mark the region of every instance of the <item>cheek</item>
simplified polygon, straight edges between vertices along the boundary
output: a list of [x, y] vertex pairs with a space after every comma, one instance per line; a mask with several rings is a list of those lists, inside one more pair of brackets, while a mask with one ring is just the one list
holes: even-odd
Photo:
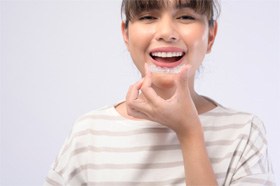
[[130, 27], [129, 32], [128, 49], [130, 53], [132, 59], [134, 63], [142, 75], [143, 77], [144, 75], [144, 63], [147, 61], [146, 56], [147, 58], [146, 53], [148, 48], [151, 42], [152, 37], [152, 33], [151, 29], [147, 29], [134, 25]]
[[183, 33], [183, 38], [186, 38], [186, 42], [189, 46], [188, 47], [194, 48], [192, 47], [198, 48], [198, 47], [202, 49], [203, 51], [204, 47], [203, 47], [205, 44], [207, 48], [208, 38], [208, 30], [206, 26], [202, 24], [195, 24], [188, 29], [184, 29], [181, 33]]
[[151, 39], [153, 34], [153, 30], [152, 29], [148, 29], [142, 26], [131, 26], [131, 28], [129, 30], [129, 45], [133, 48], [145, 49], [148, 45]]
[[192, 65], [199, 66], [202, 62], [206, 53], [207, 53], [208, 43], [208, 34], [207, 29], [206, 29], [203, 27], [199, 27], [195, 29], [191, 29], [191, 31], [187, 32], [184, 33], [184, 38], [186, 38], [185, 43], [187, 43], [187, 46], [189, 51], [189, 55], [188, 57]]

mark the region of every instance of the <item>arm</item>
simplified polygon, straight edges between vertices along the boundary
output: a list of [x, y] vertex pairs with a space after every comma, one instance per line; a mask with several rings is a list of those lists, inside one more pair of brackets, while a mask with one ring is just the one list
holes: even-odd
[[201, 123], [197, 123], [198, 127], [191, 132], [185, 135], [178, 136], [181, 146], [184, 162], [185, 173], [186, 181], [187, 185], [217, 185], [216, 179], [214, 174], [210, 160], [209, 160], [206, 148], [204, 141], [203, 132], [203, 130], [200, 124]]

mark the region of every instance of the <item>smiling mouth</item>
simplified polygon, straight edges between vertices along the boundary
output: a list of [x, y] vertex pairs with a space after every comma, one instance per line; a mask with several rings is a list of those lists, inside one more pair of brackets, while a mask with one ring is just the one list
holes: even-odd
[[166, 73], [170, 74], [175, 73], [179, 73], [182, 66], [183, 66], [183, 62], [182, 58], [183, 58], [185, 54], [186, 53], [182, 51], [174, 52], [161, 52], [157, 51], [155, 52], [151, 52], [150, 55], [152, 59], [152, 64], [149, 64], [149, 68], [151, 72], [160, 73]]
[[185, 54], [184, 52], [154, 52], [150, 53], [150, 55], [155, 62], [159, 62], [157, 63], [156, 64], [156, 65], [161, 66], [166, 66], [165, 62], [166, 63], [175, 63], [181, 60]]

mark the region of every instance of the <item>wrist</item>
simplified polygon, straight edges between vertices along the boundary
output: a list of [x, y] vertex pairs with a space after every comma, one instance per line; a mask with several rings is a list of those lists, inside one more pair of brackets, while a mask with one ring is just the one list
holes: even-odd
[[184, 125], [189, 127], [182, 127], [180, 130], [176, 131], [176, 134], [180, 142], [186, 141], [191, 141], [195, 140], [195, 141], [199, 140], [203, 140], [204, 142], [204, 132], [200, 121], [199, 120], [192, 122], [192, 126], [186, 125]]

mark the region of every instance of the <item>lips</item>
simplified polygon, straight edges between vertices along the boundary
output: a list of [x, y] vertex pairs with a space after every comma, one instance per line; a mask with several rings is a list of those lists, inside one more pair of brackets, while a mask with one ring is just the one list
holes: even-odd
[[173, 68], [181, 64], [182, 62], [182, 60], [186, 52], [183, 50], [179, 48], [175, 47], [164, 47], [162, 48], [157, 48], [150, 51], [150, 56], [152, 60], [152, 64], [153, 63], [157, 66], [167, 68]]

